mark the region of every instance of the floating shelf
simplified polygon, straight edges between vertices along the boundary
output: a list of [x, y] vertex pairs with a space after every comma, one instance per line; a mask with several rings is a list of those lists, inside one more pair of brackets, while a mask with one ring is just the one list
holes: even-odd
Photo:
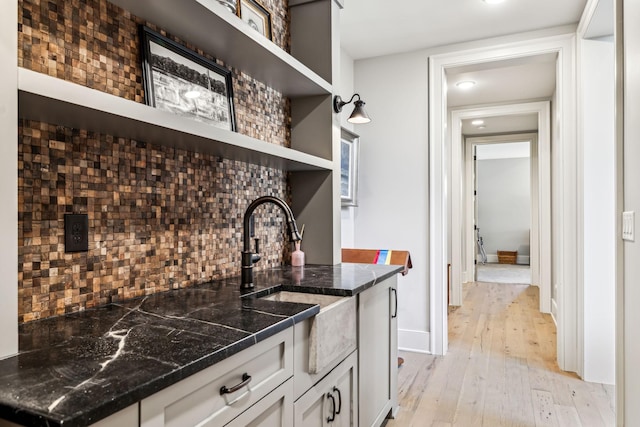
[[110, 0], [110, 2], [141, 18], [157, 25], [172, 34], [195, 45], [229, 65], [238, 69], [289, 97], [296, 97], [332, 94], [332, 86], [316, 73], [249, 26], [215, 0], [157, 0]]
[[19, 108], [19, 118], [35, 120], [110, 134], [115, 136], [164, 145], [219, 156], [230, 159], [291, 171], [306, 171], [333, 170], [333, 161], [295, 150], [273, 144], [154, 108], [149, 106], [26, 69], [18, 68]]

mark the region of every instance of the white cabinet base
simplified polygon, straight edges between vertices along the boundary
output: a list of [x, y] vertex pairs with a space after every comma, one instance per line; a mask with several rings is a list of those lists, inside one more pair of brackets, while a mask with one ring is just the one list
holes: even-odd
[[342, 362], [321, 381], [312, 387], [294, 403], [294, 426], [315, 427], [335, 427], [358, 426], [358, 385], [357, 350]]
[[363, 427], [380, 426], [389, 413], [393, 416], [397, 411], [397, 278], [394, 276], [358, 295], [359, 297], [358, 313], [359, 317], [359, 335], [358, 352], [360, 356], [358, 366], [361, 374], [359, 380], [359, 411], [360, 423]]

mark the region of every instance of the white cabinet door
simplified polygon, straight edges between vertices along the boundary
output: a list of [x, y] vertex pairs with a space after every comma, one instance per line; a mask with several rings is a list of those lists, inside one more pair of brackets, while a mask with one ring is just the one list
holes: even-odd
[[235, 419], [228, 424], [227, 427], [293, 427], [293, 378], [287, 381], [265, 397], [256, 403]]
[[357, 380], [358, 376], [357, 361], [357, 351], [355, 351], [342, 362], [321, 381], [312, 387], [294, 403], [294, 426], [307, 427], [344, 427], [349, 426], [354, 427], [358, 426], [357, 398], [358, 394]]
[[359, 356], [359, 410], [360, 426], [380, 426], [389, 413], [394, 410], [397, 405], [397, 299], [396, 288], [397, 278], [394, 276], [358, 295], [359, 297], [359, 344], [358, 348]]
[[354, 368], [347, 370], [340, 375], [336, 381], [336, 385], [332, 387], [330, 391], [336, 401], [337, 406], [335, 418], [334, 422], [329, 424], [332, 427], [349, 427], [358, 426], [357, 401], [357, 376]]

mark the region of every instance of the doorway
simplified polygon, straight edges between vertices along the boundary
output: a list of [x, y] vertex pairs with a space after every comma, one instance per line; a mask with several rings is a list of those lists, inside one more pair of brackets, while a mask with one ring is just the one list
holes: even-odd
[[[532, 203], [531, 214], [529, 258], [532, 282], [540, 286], [540, 295], [539, 310], [543, 313], [550, 313], [552, 305], [551, 279], [551, 162], [550, 103], [546, 101], [539, 102], [454, 110], [451, 114], [452, 129], [451, 140], [451, 223], [463, 225], [451, 228], [451, 305], [462, 305], [462, 284], [473, 280], [475, 253], [474, 246], [476, 239], [473, 214], [474, 210], [472, 192], [464, 190], [473, 188], [473, 157], [469, 148], [474, 144], [503, 143], [518, 140], [530, 143], [531, 169], [531, 193]], [[530, 132], [516, 134], [471, 138], [466, 143], [463, 134], [463, 124], [470, 120], [497, 118], [518, 118], [533, 116], [534, 129]]]
[[[539, 246], [537, 224], [539, 216], [537, 153], [537, 133], [473, 137], [465, 138], [464, 162], [466, 166], [464, 195], [466, 202], [466, 232], [464, 260], [465, 269], [463, 282], [481, 281], [498, 283], [539, 284], [539, 257], [531, 256], [532, 250], [537, 253]], [[535, 270], [535, 281], [531, 271]]]
[[[431, 347], [435, 354], [446, 354], [448, 344], [447, 295], [446, 269], [449, 260], [461, 259], [462, 237], [461, 227], [449, 224], [462, 224], [460, 204], [464, 203], [461, 194], [461, 174], [455, 173], [455, 168], [460, 169], [461, 150], [460, 117], [455, 117], [456, 111], [450, 112], [447, 94], [447, 74], [449, 70], [470, 67], [493, 66], [496, 61], [523, 60], [554, 55], [555, 83], [553, 91], [553, 113], [548, 102], [544, 100], [546, 114], [538, 114], [547, 121], [544, 134], [551, 135], [550, 120], [554, 122], [553, 135], [556, 159], [560, 159], [563, 167], [554, 172], [555, 194], [563, 194], [562, 203], [554, 211], [554, 250], [544, 236], [540, 236], [541, 245], [548, 243], [548, 249], [539, 248], [538, 253], [550, 257], [544, 271], [542, 258], [540, 276], [551, 278], [551, 255], [554, 259], [554, 289], [557, 284], [558, 363], [562, 369], [576, 371], [577, 360], [576, 343], [576, 272], [577, 260], [575, 256], [576, 229], [568, 225], [575, 223], [576, 187], [575, 171], [576, 155], [575, 118], [575, 69], [573, 65], [574, 35], [568, 34], [499, 47], [431, 56], [429, 69], [430, 123], [430, 198], [430, 269], [432, 338]], [[499, 106], [486, 108], [491, 114], [482, 114], [477, 106], [469, 116], [496, 116], [513, 113], [506, 102]], [[540, 165], [540, 178], [549, 180], [538, 190], [551, 192], [550, 162], [546, 166]], [[541, 129], [539, 152], [551, 158], [551, 144], [543, 146]], [[550, 302], [549, 295], [543, 295], [545, 288], [541, 286], [541, 305]], [[551, 228], [551, 217], [538, 219], [540, 223], [545, 222], [545, 229]], [[491, 99], [481, 105], [491, 105]], [[462, 272], [458, 264], [458, 276]], [[550, 212], [550, 208], [540, 212]]]

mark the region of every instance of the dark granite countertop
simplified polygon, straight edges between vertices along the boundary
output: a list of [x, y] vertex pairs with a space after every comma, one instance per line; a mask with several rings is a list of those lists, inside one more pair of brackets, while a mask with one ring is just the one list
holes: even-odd
[[356, 264], [343, 264], [334, 266], [308, 266], [301, 268], [284, 267], [256, 273], [254, 290], [240, 293], [238, 277], [161, 293], [139, 299], [21, 325], [19, 329], [19, 355], [0, 361], [0, 418], [30, 426], [84, 426], [104, 418], [178, 381], [249, 347], [319, 312], [319, 307], [314, 305], [268, 301], [257, 298], [281, 290], [347, 296], [355, 295], [400, 271], [400, 266]]

